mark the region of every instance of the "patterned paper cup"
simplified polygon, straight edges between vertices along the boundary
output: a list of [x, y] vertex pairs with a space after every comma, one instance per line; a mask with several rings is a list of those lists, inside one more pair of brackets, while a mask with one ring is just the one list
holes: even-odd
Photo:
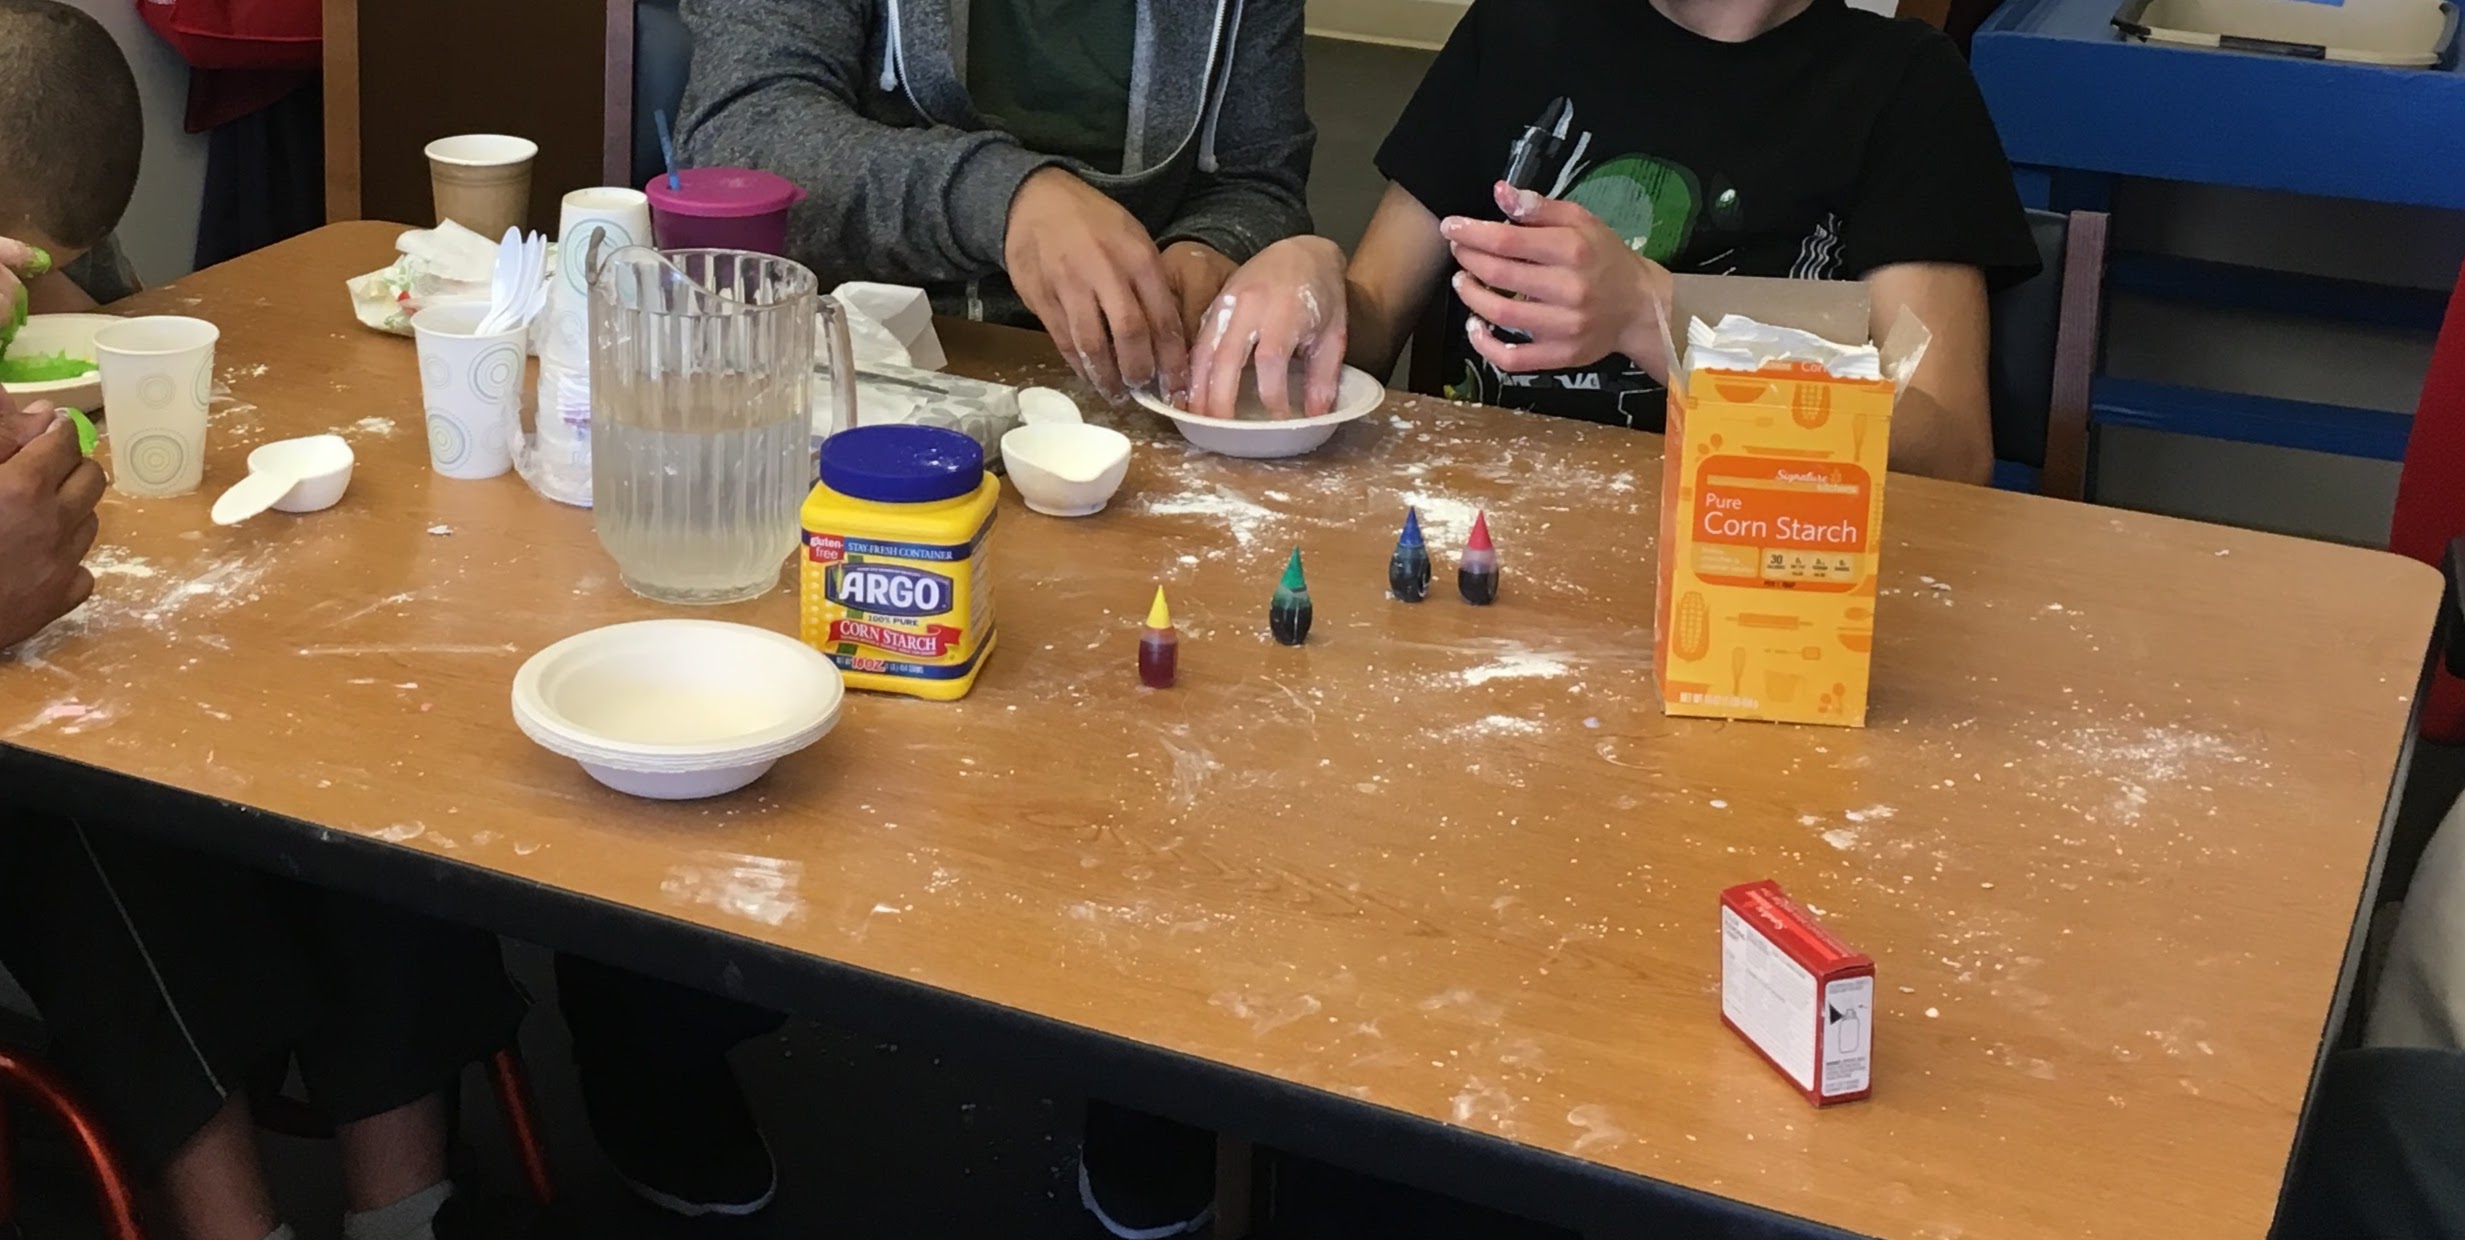
[[114, 486], [127, 496], [142, 498], [176, 497], [196, 491], [202, 483], [208, 407], [212, 392], [214, 349], [220, 333], [213, 323], [185, 316], [138, 317], [101, 328], [93, 338], [104, 399]]
[[449, 304], [422, 310], [410, 320], [415, 334], [432, 467], [443, 476], [464, 479], [485, 479], [507, 473], [512, 467], [511, 446], [519, 420], [521, 395], [526, 375], [526, 329], [519, 327], [484, 336], [472, 333], [487, 311], [485, 304]]

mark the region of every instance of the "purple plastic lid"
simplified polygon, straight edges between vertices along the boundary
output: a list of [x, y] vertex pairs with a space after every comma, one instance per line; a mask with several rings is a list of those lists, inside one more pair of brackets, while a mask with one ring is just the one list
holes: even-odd
[[833, 491], [860, 500], [889, 503], [926, 503], [950, 500], [970, 494], [983, 484], [984, 458], [982, 447], [967, 435], [944, 428], [912, 425], [887, 425], [846, 430], [825, 439], [820, 452], [820, 480]]
[[653, 207], [662, 212], [701, 218], [739, 218], [769, 214], [786, 209], [805, 198], [805, 192], [785, 178], [765, 171], [733, 168], [693, 168], [677, 173], [681, 188], [670, 190], [666, 173], [655, 177], [643, 188]]

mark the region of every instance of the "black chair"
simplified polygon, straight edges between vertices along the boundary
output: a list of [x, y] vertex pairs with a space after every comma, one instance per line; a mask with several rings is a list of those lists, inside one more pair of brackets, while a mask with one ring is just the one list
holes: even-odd
[[1989, 386], [1998, 487], [2078, 500], [2088, 498], [2091, 442], [2090, 394], [2100, 354], [2108, 220], [2102, 213], [2030, 211], [2028, 223], [2042, 262], [2038, 276], [1995, 295], [1991, 304]]

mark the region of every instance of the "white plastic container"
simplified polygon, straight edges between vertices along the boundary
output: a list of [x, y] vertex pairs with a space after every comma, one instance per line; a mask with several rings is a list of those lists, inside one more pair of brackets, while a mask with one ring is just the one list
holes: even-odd
[[[1349, 366], [1343, 369], [1337, 402], [1331, 413], [1315, 418], [1274, 418], [1259, 400], [1254, 375], [1245, 376], [1234, 419], [1204, 417], [1179, 409], [1147, 392], [1134, 393], [1135, 399], [1146, 408], [1173, 420], [1189, 443], [1205, 450], [1232, 457], [1267, 459], [1301, 455], [1322, 446], [1343, 425], [1375, 411], [1385, 400], [1385, 388], [1366, 372]], [[1290, 387], [1293, 400], [1300, 401], [1305, 384], [1297, 368]]]
[[835, 727], [845, 698], [844, 681], [835, 663], [794, 637], [744, 625], [705, 620], [667, 619], [622, 624], [589, 631], [553, 644], [526, 661], [513, 681], [512, 710], [520, 730], [544, 748], [577, 761], [592, 778], [615, 790], [650, 799], [681, 800], [715, 796], [740, 789], [767, 773], [776, 762], [813, 744]]
[[1118, 431], [1081, 422], [1024, 425], [1006, 433], [1000, 443], [1010, 480], [1027, 506], [1035, 512], [1058, 517], [1084, 517], [1100, 512], [1123, 484], [1131, 453], [1131, 441]]

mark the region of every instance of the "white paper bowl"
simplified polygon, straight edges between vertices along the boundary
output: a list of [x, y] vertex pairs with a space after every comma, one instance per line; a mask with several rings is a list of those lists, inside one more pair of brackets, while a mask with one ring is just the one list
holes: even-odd
[[1131, 441], [1117, 430], [1078, 422], [1049, 422], [1022, 426], [1005, 434], [1000, 447], [1009, 477], [1030, 510], [1057, 517], [1082, 517], [1101, 511], [1123, 483], [1131, 452]]
[[759, 628], [707, 620], [665, 619], [615, 625], [576, 635], [545, 648], [526, 662], [514, 678], [511, 707], [520, 730], [544, 748], [577, 760], [594, 779], [617, 791], [653, 799], [698, 799], [735, 791], [761, 777], [775, 762], [816, 742], [836, 725], [844, 701], [844, 681], [835, 663], [797, 639]]
[[[89, 362], [97, 361], [93, 338], [100, 328], [123, 321], [117, 316], [87, 313], [31, 315], [9, 346], [8, 353], [20, 357], [59, 354]], [[6, 384], [6, 392], [21, 406], [39, 400], [92, 413], [100, 408], [101, 390], [99, 370], [74, 378], [33, 383]]]
[[252, 451], [246, 459], [250, 473], [283, 473], [298, 479], [289, 491], [270, 505], [275, 510], [290, 513], [311, 513], [332, 507], [347, 492], [355, 466], [355, 455], [347, 440], [338, 435], [325, 434], [268, 443]]
[[[1139, 404], [1174, 421], [1188, 442], [1204, 450], [1228, 456], [1257, 459], [1288, 457], [1307, 453], [1326, 443], [1344, 423], [1354, 421], [1377, 409], [1384, 401], [1385, 389], [1368, 373], [1349, 366], [1343, 369], [1336, 407], [1328, 414], [1314, 418], [1274, 419], [1260, 402], [1253, 373], [1246, 376], [1234, 419], [1205, 418], [1176, 408], [1149, 393], [1133, 393]], [[1306, 387], [1302, 371], [1296, 366], [1289, 390], [1297, 403]]]

